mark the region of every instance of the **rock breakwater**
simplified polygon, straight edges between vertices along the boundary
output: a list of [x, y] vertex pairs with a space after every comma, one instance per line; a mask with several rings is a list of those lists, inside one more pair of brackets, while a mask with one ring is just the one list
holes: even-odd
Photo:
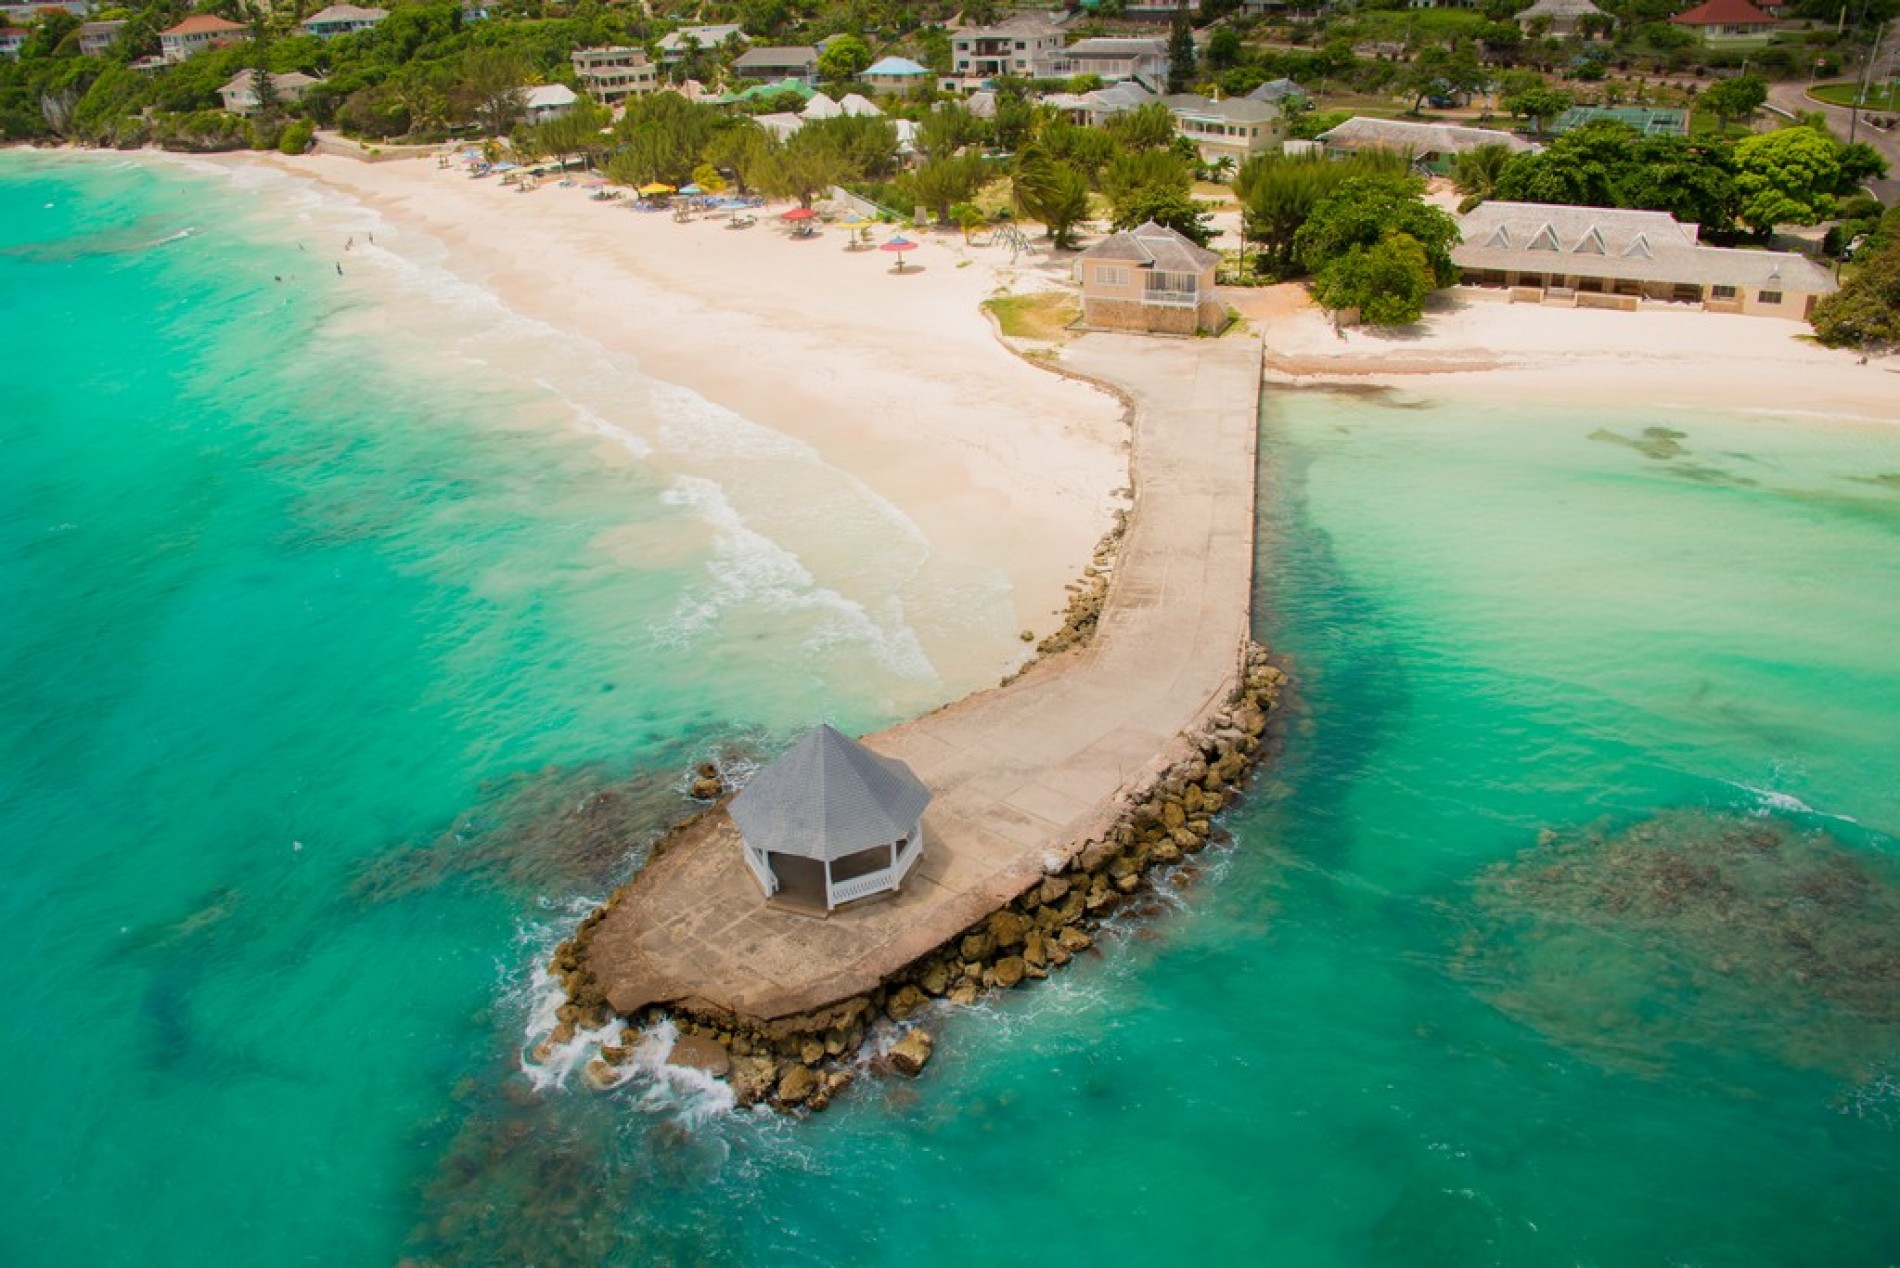
[[[1102, 922], [1216, 838], [1215, 817], [1234, 803], [1264, 752], [1271, 717], [1286, 679], [1261, 647], [1244, 647], [1233, 693], [1175, 750], [1183, 756], [1119, 794], [1110, 825], [1052, 859], [1042, 876], [982, 920], [885, 978], [877, 989], [813, 1012], [765, 1021], [691, 999], [645, 1008], [627, 1017], [621, 1043], [603, 1048], [599, 1060], [609, 1068], [634, 1048], [638, 1030], [669, 1019], [683, 1038], [674, 1056], [728, 1080], [741, 1104], [769, 1104], [788, 1111], [822, 1110], [857, 1077], [867, 1051], [878, 1051], [870, 1068], [915, 1076], [929, 1061], [933, 1043], [918, 1021], [949, 1007], [973, 1005], [987, 993], [1025, 988], [1092, 950]], [[607, 1026], [616, 1016], [590, 966], [589, 943], [609, 907], [591, 914], [556, 951], [551, 968], [567, 993], [549, 1047], [565, 1043], [580, 1029]]]

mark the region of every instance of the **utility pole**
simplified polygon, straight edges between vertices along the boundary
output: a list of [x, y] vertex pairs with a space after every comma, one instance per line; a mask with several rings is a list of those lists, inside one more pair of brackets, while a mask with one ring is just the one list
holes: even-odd
[[1849, 144], [1854, 144], [1857, 135], [1859, 117], [1868, 89], [1868, 83], [1874, 67], [1879, 61], [1887, 30], [1891, 20], [1880, 24], [1876, 29], [1876, 36], [1868, 50], [1858, 79], [1851, 109]]

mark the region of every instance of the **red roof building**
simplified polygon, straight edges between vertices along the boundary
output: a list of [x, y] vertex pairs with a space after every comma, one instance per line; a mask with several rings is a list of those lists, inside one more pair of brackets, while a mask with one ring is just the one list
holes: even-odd
[[159, 37], [163, 56], [167, 61], [181, 61], [195, 53], [222, 46], [243, 38], [249, 29], [243, 24], [230, 21], [214, 15], [200, 14], [189, 17], [172, 27], [161, 32]]
[[1779, 21], [1748, 0], [1707, 0], [1701, 4], [1671, 18], [1671, 23], [1699, 29], [1707, 38], [1761, 35], [1771, 31]]

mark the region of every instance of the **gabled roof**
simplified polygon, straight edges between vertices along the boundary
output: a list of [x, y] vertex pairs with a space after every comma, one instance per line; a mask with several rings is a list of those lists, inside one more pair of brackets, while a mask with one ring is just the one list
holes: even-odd
[[1519, 152], [1539, 150], [1539, 146], [1506, 132], [1447, 124], [1353, 117], [1316, 138], [1324, 144], [1345, 148], [1386, 148], [1411, 151], [1416, 154], [1460, 152], [1492, 144], [1502, 145]]
[[1246, 96], [1249, 100], [1272, 103], [1291, 97], [1306, 97], [1305, 90], [1288, 77], [1262, 83]]
[[809, 46], [767, 46], [749, 49], [735, 60], [735, 67], [750, 68], [816, 64], [819, 56], [817, 49]]
[[1146, 54], [1160, 56], [1166, 54], [1166, 41], [1158, 38], [1142, 37], [1089, 37], [1077, 41], [1059, 51], [1066, 56], [1083, 56], [1128, 57]]
[[1161, 271], [1198, 273], [1219, 262], [1219, 255], [1198, 246], [1174, 229], [1150, 221], [1132, 230], [1122, 231], [1100, 241], [1081, 253], [1079, 259], [1124, 260]]
[[331, 5], [303, 19], [301, 25], [307, 26], [338, 22], [358, 21], [379, 22], [388, 17], [388, 10], [379, 8], [366, 8], [347, 3]]
[[1516, 13], [1516, 20], [1521, 21], [1543, 17], [1555, 19], [1564, 18], [1574, 19], [1589, 16], [1609, 16], [1590, 0], [1537, 0], [1534, 4]]
[[1173, 114], [1218, 119], [1233, 123], [1269, 122], [1280, 117], [1283, 110], [1276, 104], [1243, 97], [1215, 100], [1195, 94], [1184, 93], [1167, 96], [1161, 99]]
[[903, 761], [876, 753], [826, 724], [815, 728], [777, 760], [759, 771], [729, 805], [729, 815], [751, 847], [821, 860], [834, 860], [849, 854], [893, 842], [912, 833], [931, 798], [929, 792]]
[[882, 117], [883, 111], [867, 98], [855, 92], [845, 93], [838, 103], [843, 113], [848, 116], [859, 117]]
[[230, 21], [214, 15], [200, 14], [189, 17], [174, 26], [163, 31], [159, 34], [179, 36], [224, 32], [241, 32], [247, 29], [243, 24]]
[[[280, 94], [305, 89], [323, 81], [307, 74], [294, 72], [272, 73], [269, 77], [274, 91]], [[238, 73], [218, 90], [221, 94], [247, 91], [255, 88], [257, 71], [245, 70]]]
[[528, 88], [524, 95], [524, 105], [530, 109], [543, 109], [575, 104], [579, 99], [573, 90], [562, 84], [549, 84]]
[[1747, 0], [1706, 0], [1706, 2], [1670, 18], [1671, 23], [1690, 26], [1713, 25], [1778, 25], [1777, 19], [1766, 13]]
[[874, 63], [862, 73], [866, 76], [927, 76], [931, 74], [928, 68], [910, 59], [898, 56], [887, 56]]
[[1463, 240], [1452, 252], [1453, 260], [1463, 268], [1568, 273], [1633, 281], [1711, 285], [1824, 294], [1837, 289], [1831, 273], [1807, 257], [1792, 253], [1708, 247], [1697, 242], [1697, 227], [1679, 222], [1667, 212], [1491, 201], [1481, 204], [1458, 220]]
[[660, 38], [657, 43], [658, 48], [667, 53], [684, 49], [689, 39], [693, 41], [702, 49], [711, 49], [734, 37], [743, 41], [745, 37], [742, 27], [736, 24], [711, 25], [683, 27]]

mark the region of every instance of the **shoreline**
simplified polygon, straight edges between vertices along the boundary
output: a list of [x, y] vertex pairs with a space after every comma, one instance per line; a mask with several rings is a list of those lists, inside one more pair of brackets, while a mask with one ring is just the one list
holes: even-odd
[[214, 159], [223, 170], [270, 170], [353, 200], [391, 225], [397, 251], [437, 251], [439, 267], [494, 296], [510, 310], [629, 360], [660, 385], [686, 388], [740, 418], [792, 439], [902, 513], [923, 537], [930, 561], [1000, 574], [1009, 587], [1012, 629], [1034, 635], [972, 654], [965, 631], [937, 632], [925, 617], [911, 624], [948, 685], [993, 681], [1060, 625], [1071, 590], [1126, 505], [1128, 434], [1122, 404], [1092, 387], [1041, 373], [1006, 348], [979, 303], [1003, 287], [1037, 288], [1036, 256], [1012, 270], [1002, 249], [980, 250], [927, 233], [903, 276], [890, 276], [883, 252], [843, 252], [844, 235], [831, 231], [803, 241], [786, 238], [766, 216], [752, 229], [733, 232], [716, 219], [686, 223], [588, 199], [585, 186], [548, 186], [526, 195], [415, 159], [368, 164], [330, 155]]
[[1885, 425], [1900, 423], [1892, 402], [1900, 399], [1900, 357], [1872, 358], [1863, 365], [1852, 351], [1827, 349], [1806, 338], [1808, 326], [1784, 319], [1670, 310], [1647, 310], [1631, 313], [1512, 304], [1494, 294], [1457, 287], [1436, 297], [1417, 326], [1387, 331], [1361, 327], [1335, 332], [1330, 320], [1291, 285], [1230, 292], [1230, 302], [1265, 333], [1267, 385], [1295, 389], [1388, 387], [1434, 400], [1550, 401], [1621, 410], [1700, 409], [1792, 415]]

